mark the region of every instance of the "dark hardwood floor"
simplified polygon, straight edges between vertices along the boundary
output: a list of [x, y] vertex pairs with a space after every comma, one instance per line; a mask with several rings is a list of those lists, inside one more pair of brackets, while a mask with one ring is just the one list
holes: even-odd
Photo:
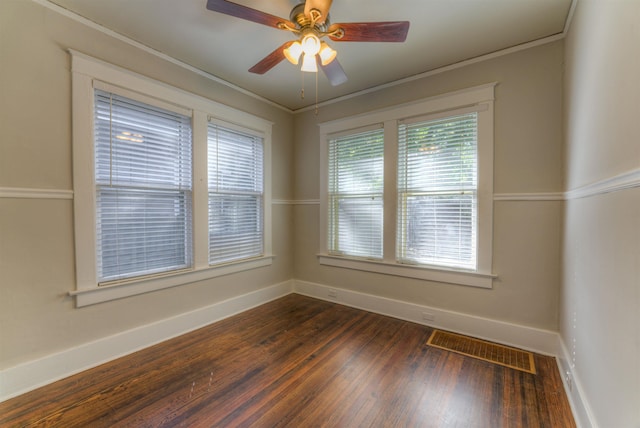
[[177, 338], [38, 389], [0, 404], [0, 426], [119, 427], [279, 427], [567, 427], [575, 426], [554, 358], [536, 355], [537, 376], [426, 346], [432, 328], [297, 295], [290, 295], [280, 299]]

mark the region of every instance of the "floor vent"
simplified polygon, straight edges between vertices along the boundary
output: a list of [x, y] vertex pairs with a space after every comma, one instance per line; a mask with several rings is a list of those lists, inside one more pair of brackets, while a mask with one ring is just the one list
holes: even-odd
[[536, 373], [533, 353], [529, 352], [465, 336], [438, 330], [434, 330], [427, 343], [427, 345], [490, 362], [514, 369], [534, 374]]

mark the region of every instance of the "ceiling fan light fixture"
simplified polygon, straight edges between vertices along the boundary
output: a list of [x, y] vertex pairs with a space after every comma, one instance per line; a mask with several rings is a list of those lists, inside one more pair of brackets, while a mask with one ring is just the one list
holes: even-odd
[[325, 66], [332, 62], [336, 57], [337, 56], [337, 52], [330, 47], [326, 42], [322, 42], [319, 54], [321, 61], [321, 65]]
[[318, 69], [317, 67], [317, 63], [315, 54], [311, 55], [307, 53], [304, 53], [303, 58], [303, 60], [301, 70], [304, 72], [312, 72], [317, 73]]
[[284, 55], [289, 62], [295, 65], [299, 64], [299, 59], [302, 53], [303, 53], [303, 49], [301, 43], [297, 41], [295, 41], [287, 48], [282, 51]]
[[309, 32], [302, 37], [301, 45], [306, 57], [307, 56], [316, 55], [320, 50], [320, 41], [317, 35], [312, 32]]

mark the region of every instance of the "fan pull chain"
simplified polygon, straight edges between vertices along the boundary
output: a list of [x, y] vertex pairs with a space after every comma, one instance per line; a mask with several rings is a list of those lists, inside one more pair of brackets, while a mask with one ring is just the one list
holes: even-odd
[[305, 73], [301, 71], [301, 99], [304, 99], [304, 75]]
[[316, 92], [315, 105], [315, 116], [319, 115], [318, 114], [318, 74], [316, 71], [315, 76], [315, 88]]

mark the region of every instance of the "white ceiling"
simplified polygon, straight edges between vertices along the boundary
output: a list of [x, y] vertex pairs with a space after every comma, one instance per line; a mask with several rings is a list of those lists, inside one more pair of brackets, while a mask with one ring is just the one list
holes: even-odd
[[[331, 22], [411, 21], [408, 37], [404, 43], [327, 42], [338, 52], [338, 58], [349, 79], [346, 83], [336, 87], [331, 86], [321, 71], [318, 75], [319, 101], [321, 102], [419, 74], [459, 62], [562, 33], [569, 13], [572, 0], [399, 0], [374, 2], [370, 0], [334, 0], [331, 10]], [[247, 70], [283, 43], [294, 38], [291, 33], [207, 10], [205, 0], [48, 0], [120, 34], [289, 109], [296, 110], [315, 104], [315, 74], [304, 73], [305, 99], [300, 98], [303, 72], [285, 60], [264, 75], [252, 74]], [[299, 0], [234, 0], [240, 4], [288, 19], [290, 11]]]

